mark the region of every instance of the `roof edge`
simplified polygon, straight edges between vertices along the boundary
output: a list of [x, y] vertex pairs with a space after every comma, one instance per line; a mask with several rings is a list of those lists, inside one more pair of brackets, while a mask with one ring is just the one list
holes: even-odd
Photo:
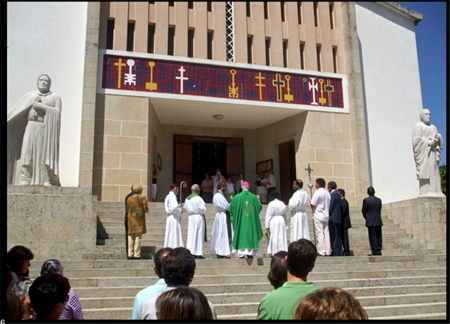
[[414, 20], [414, 25], [418, 25], [425, 17], [425, 15], [408, 8], [396, 2], [376, 2], [379, 4], [389, 8], [394, 8], [410, 17]]

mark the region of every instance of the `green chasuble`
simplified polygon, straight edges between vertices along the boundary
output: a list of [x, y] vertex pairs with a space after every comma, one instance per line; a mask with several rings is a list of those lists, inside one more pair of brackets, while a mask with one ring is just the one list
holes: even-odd
[[232, 246], [235, 250], [248, 248], [251, 249], [259, 249], [260, 245], [259, 243], [263, 236], [263, 233], [261, 225], [261, 221], [259, 215], [262, 209], [262, 205], [254, 194], [246, 190], [245, 190], [233, 197], [230, 206], [230, 214], [232, 225], [233, 225], [234, 235]]

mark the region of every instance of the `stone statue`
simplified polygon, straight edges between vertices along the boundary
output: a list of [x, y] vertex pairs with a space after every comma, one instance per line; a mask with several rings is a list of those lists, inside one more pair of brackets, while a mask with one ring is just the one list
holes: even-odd
[[430, 124], [431, 114], [428, 109], [423, 109], [420, 115], [421, 122], [416, 123], [413, 130], [412, 141], [414, 155], [416, 166], [416, 173], [420, 188], [420, 196], [427, 195], [443, 195], [441, 189], [441, 180], [438, 166], [440, 159], [440, 152], [443, 148], [443, 139], [434, 125]]
[[59, 143], [60, 131], [61, 99], [57, 94], [50, 92], [51, 80], [47, 74], [41, 74], [37, 81], [38, 91], [27, 92], [7, 113], [7, 170], [8, 184], [21, 185], [29, 185], [60, 186], [59, 175]]

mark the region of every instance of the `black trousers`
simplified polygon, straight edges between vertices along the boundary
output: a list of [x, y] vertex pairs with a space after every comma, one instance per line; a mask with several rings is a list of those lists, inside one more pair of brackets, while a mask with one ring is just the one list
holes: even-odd
[[330, 239], [330, 243], [332, 251], [331, 256], [342, 256], [343, 254], [342, 248], [341, 227], [341, 223], [334, 223], [334, 222], [330, 220], [328, 224], [329, 228]]
[[349, 242], [348, 229], [349, 228], [343, 228], [345, 227], [341, 226], [341, 233], [344, 256], [346, 254], [350, 254]]
[[370, 247], [373, 255], [379, 255], [381, 254], [382, 246], [382, 227], [380, 226], [370, 226], [372, 227], [368, 227], [368, 231]]

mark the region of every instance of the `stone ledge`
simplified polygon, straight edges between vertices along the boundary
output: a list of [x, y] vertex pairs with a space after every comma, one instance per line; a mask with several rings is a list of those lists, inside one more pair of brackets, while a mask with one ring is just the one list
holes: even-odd
[[51, 186], [51, 187], [36, 185], [25, 186], [15, 185], [7, 185], [7, 194], [32, 194], [55, 195], [67, 195], [84, 196], [88, 196], [92, 194], [92, 189], [85, 187], [67, 187]]

